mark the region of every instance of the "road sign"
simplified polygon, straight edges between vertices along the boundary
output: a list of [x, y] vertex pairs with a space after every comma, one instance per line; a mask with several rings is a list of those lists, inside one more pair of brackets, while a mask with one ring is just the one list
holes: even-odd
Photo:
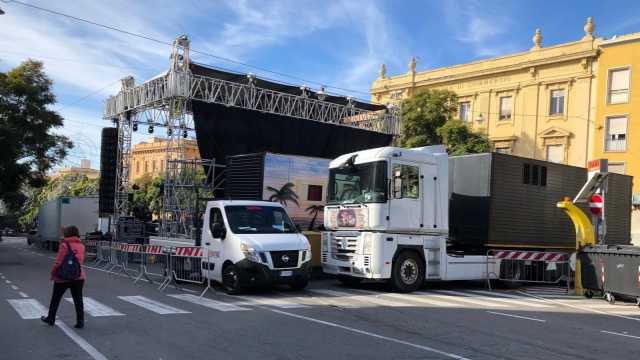
[[598, 194], [593, 194], [591, 197], [589, 204], [591, 213], [596, 216], [601, 216], [604, 205], [602, 196]]

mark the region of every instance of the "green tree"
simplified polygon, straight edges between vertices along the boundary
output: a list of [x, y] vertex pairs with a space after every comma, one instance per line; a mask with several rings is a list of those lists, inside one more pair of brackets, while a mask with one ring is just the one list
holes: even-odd
[[466, 124], [461, 121], [456, 119], [452, 119], [447, 122], [437, 130], [437, 134], [441, 137], [443, 145], [446, 145], [448, 154], [453, 155], [461, 155], [473, 153], [482, 153], [492, 151], [488, 139], [484, 135], [471, 131]]
[[299, 207], [300, 206], [298, 202], [298, 196], [293, 189], [295, 185], [292, 183], [288, 182], [278, 189], [271, 187], [265, 188], [273, 193], [268, 200], [274, 202], [278, 202], [284, 206], [287, 206], [287, 202], [290, 201], [294, 203]]
[[43, 63], [29, 59], [6, 73], [0, 73], [0, 147], [2, 151], [0, 155], [0, 197], [10, 210], [18, 210], [26, 200], [26, 196], [20, 193], [24, 185], [36, 188], [45, 185], [45, 172], [64, 159], [72, 144], [68, 138], [51, 132], [63, 125], [63, 117], [48, 108], [57, 101], [52, 91], [52, 82], [43, 71]]
[[399, 142], [402, 147], [418, 147], [430, 145], [445, 144], [450, 155], [457, 155], [490, 151], [490, 145], [486, 136], [472, 131], [462, 122], [456, 118], [458, 99], [454, 92], [447, 90], [427, 90], [418, 93], [402, 102], [402, 130]]

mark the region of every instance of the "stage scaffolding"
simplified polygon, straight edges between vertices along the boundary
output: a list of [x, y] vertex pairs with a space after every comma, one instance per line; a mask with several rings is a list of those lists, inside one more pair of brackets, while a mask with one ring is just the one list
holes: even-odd
[[[391, 107], [383, 111], [362, 109], [348, 96], [342, 104], [325, 100], [324, 88], [316, 92], [312, 98], [307, 86], [300, 87], [300, 94], [291, 94], [257, 86], [254, 81], [255, 76], [248, 74], [246, 84], [193, 74], [189, 67], [189, 38], [180, 35], [173, 43], [169, 71], [136, 86], [133, 77], [124, 78], [119, 93], [106, 99], [103, 118], [113, 121], [118, 129], [118, 161], [116, 176], [114, 223], [122, 216], [128, 215], [130, 210], [129, 196], [129, 174], [132, 130], [139, 125], [167, 128], [166, 168], [163, 200], [162, 235], [169, 237], [192, 236], [199, 220], [197, 197], [193, 194], [214, 193], [214, 178], [221, 178], [221, 166], [216, 165], [214, 160], [190, 160], [184, 158], [184, 140], [193, 135], [194, 127], [190, 106], [192, 100], [218, 104], [297, 118], [365, 129], [395, 136], [399, 133], [399, 108]], [[204, 182], [196, 183], [198, 168], [204, 169]]]

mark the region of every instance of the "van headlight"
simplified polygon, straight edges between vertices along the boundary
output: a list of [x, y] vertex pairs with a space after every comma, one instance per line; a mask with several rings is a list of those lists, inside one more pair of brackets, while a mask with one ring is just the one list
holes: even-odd
[[302, 251], [302, 261], [300, 262], [306, 262], [311, 260], [312, 256], [312, 251], [309, 249]]
[[240, 250], [243, 254], [246, 259], [253, 262], [259, 263], [261, 262], [259, 253], [255, 249], [250, 247], [246, 244], [241, 242], [240, 246]]

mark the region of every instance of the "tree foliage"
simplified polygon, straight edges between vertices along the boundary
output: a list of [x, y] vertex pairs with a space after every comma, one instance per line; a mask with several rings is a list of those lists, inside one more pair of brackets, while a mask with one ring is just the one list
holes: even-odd
[[40, 207], [47, 201], [63, 196], [97, 196], [99, 179], [89, 179], [86, 175], [73, 174], [69, 174], [64, 176], [53, 179], [45, 180], [44, 186], [36, 187], [25, 186], [23, 189], [25, 200], [19, 212], [20, 213], [19, 224], [26, 225], [32, 223], [37, 216]]
[[152, 178], [148, 173], [134, 182], [131, 191], [133, 195], [133, 200], [131, 206], [132, 213], [138, 220], [151, 221], [153, 216], [159, 217], [161, 215], [162, 207], [162, 194], [164, 179], [159, 176]]
[[26, 185], [32, 188], [37, 188], [46, 184], [45, 173], [65, 157], [72, 144], [68, 138], [51, 132], [63, 125], [63, 117], [48, 108], [57, 101], [52, 91], [52, 82], [43, 71], [43, 63], [29, 59], [6, 73], [0, 73], [0, 147], [2, 151], [0, 155], [0, 197], [10, 210], [17, 210], [27, 198], [19, 191]]
[[442, 144], [446, 145], [449, 153], [455, 155], [490, 151], [490, 145], [486, 136], [472, 131], [461, 121], [455, 118], [457, 111], [458, 98], [454, 92], [446, 90], [427, 90], [418, 93], [402, 102], [402, 130], [399, 144], [404, 147], [417, 147]]

